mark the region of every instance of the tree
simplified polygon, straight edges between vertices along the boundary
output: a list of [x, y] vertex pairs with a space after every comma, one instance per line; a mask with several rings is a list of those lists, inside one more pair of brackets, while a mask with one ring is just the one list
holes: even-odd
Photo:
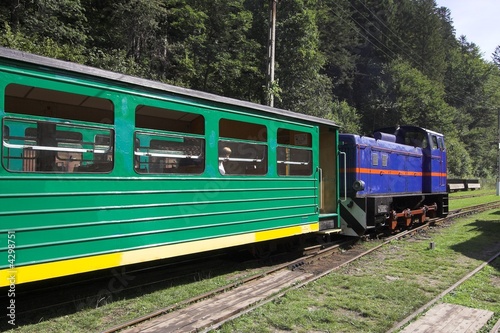
[[405, 49], [410, 56], [405, 58], [409, 61], [424, 74], [430, 78], [437, 81], [442, 82], [443, 77], [446, 70], [446, 48], [449, 44], [448, 41], [450, 29], [449, 22], [443, 20], [446, 16], [442, 17], [443, 11], [437, 8], [435, 0], [402, 0], [397, 14], [398, 30], [402, 32], [400, 39], [404, 41]]
[[494, 53], [492, 54], [492, 58], [495, 65], [500, 68], [500, 45], [496, 47]]
[[474, 164], [472, 172], [476, 177], [486, 177], [491, 176], [495, 169], [496, 159], [491, 159], [496, 153], [491, 149], [495, 148], [491, 143], [497, 141], [497, 114], [499, 105], [496, 91], [500, 85], [495, 89], [495, 82], [498, 83], [498, 68], [491, 64], [485, 63], [481, 56], [479, 48], [473, 43], [468, 42], [464, 35], [459, 38], [459, 46], [450, 53], [450, 60], [445, 78], [446, 101], [457, 109], [453, 122], [454, 127], [457, 128], [458, 138], [468, 151], [474, 151]]
[[190, 86], [197, 89], [227, 96], [240, 98], [257, 102], [261, 97], [261, 85], [265, 74], [259, 71], [260, 62], [258, 52], [263, 49], [251, 38], [250, 33], [253, 17], [251, 12], [244, 7], [244, 0], [215, 0], [213, 1], [192, 1], [192, 6], [206, 15], [203, 24], [204, 34], [198, 38], [188, 40], [189, 51], [196, 69], [196, 73], [190, 81]]
[[322, 117], [331, 112], [332, 106], [331, 92], [332, 88], [330, 79], [325, 75], [321, 73], [325, 59], [319, 48], [319, 33], [317, 25], [317, 10], [315, 1], [305, 0], [292, 0], [279, 3], [277, 21], [277, 36], [276, 57], [277, 65], [276, 76], [280, 83], [282, 100], [275, 104], [280, 107], [298, 112]]
[[325, 118], [329, 119], [334, 121], [341, 126], [341, 133], [360, 133], [361, 131], [360, 117], [355, 108], [351, 107], [348, 103], [344, 101], [340, 102], [336, 100], [333, 105], [332, 113], [328, 114]]
[[165, 43], [165, 34], [161, 27], [166, 16], [166, 11], [161, 0], [128, 0], [113, 3], [111, 20], [114, 24], [116, 31], [114, 35], [118, 37], [118, 41], [121, 46], [126, 48], [128, 55], [132, 57], [137, 61], [143, 58], [150, 58], [155, 55], [164, 53]]
[[473, 176], [473, 163], [472, 158], [468, 150], [463, 143], [456, 136], [450, 135], [446, 135], [446, 142], [448, 169], [448, 175], [451, 179], [452, 177], [463, 178], [468, 178]]
[[[84, 46], [88, 39], [87, 30], [87, 22], [84, 8], [79, 0], [33, 0], [31, 1], [18, 1], [19, 5], [13, 8], [13, 13], [16, 17], [13, 23], [19, 31], [29, 36], [35, 36], [40, 39], [48, 38], [61, 45], [65, 44], [75, 46]], [[19, 12], [21, 6], [24, 10], [20, 16]]]
[[66, 44], [60, 45], [58, 44], [48, 37], [40, 39], [35, 36], [27, 36], [23, 33], [18, 31], [17, 32], [13, 32], [9, 25], [5, 23], [3, 34], [0, 37], [0, 45], [4, 47], [10, 48], [54, 58], [61, 59], [78, 63], [85, 63], [85, 56], [83, 55], [84, 47], [76, 47]]
[[362, 43], [358, 27], [352, 22], [350, 18], [352, 11], [350, 4], [350, 0], [326, 0], [318, 9], [317, 23], [319, 34], [319, 48], [325, 59], [325, 63], [322, 70], [328, 77], [332, 84], [332, 93], [333, 97], [353, 103], [353, 86], [355, 78], [356, 66], [359, 57], [356, 53], [357, 49]]
[[373, 77], [373, 83], [377, 88], [372, 90], [368, 98], [372, 102], [364, 111], [364, 132], [371, 132], [375, 129], [382, 127], [412, 124], [445, 133], [452, 126], [453, 110], [444, 100], [444, 89], [442, 85], [430, 79], [406, 61], [398, 59], [384, 66], [380, 76]]

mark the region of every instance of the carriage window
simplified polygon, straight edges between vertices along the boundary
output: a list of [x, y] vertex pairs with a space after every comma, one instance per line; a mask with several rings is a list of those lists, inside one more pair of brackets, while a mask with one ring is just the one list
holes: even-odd
[[111, 101], [102, 98], [59, 91], [36, 87], [14, 84], [10, 84], [6, 87], [5, 94], [5, 111], [11, 113], [48, 117], [62, 119], [66, 119], [106, 124], [114, 124], [114, 116], [113, 105]]
[[134, 170], [139, 173], [160, 174], [201, 174], [205, 169], [205, 157], [204, 117], [198, 114], [176, 111], [142, 105], [136, 108], [136, 127], [142, 128], [135, 132], [134, 143]]
[[221, 119], [219, 125], [219, 135], [220, 137], [218, 145], [219, 152], [218, 165], [220, 174], [225, 175], [263, 175], [267, 174], [268, 165], [267, 160], [267, 128], [262, 125], [225, 119]]
[[165, 134], [147, 133], [137, 132], [135, 136], [135, 156], [136, 160], [135, 169], [138, 173], [170, 173], [201, 174], [204, 170], [204, 139], [185, 136]]
[[310, 133], [289, 130], [280, 128], [277, 133], [278, 148], [277, 149], [277, 166], [278, 174], [284, 176], [308, 176], [312, 175], [312, 138]]
[[71, 125], [45, 121], [34, 121], [5, 118], [3, 126], [9, 130], [4, 132], [2, 143], [3, 148], [2, 163], [7, 170], [18, 172], [47, 172], [70, 173], [89, 173], [110, 172], [113, 167], [113, 130], [87, 126]]

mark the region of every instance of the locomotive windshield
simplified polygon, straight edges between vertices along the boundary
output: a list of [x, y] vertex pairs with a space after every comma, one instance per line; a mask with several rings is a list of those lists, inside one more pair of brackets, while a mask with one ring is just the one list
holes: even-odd
[[428, 145], [427, 136], [425, 132], [416, 132], [410, 131], [412, 132], [406, 132], [404, 136], [404, 144], [422, 148], [427, 148]]

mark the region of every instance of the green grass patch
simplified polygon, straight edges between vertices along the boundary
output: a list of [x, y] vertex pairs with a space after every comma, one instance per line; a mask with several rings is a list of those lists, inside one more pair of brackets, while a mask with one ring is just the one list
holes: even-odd
[[443, 298], [444, 302], [482, 309], [493, 311], [494, 315], [490, 319], [487, 325], [480, 330], [480, 333], [489, 333], [497, 321], [500, 320], [500, 258], [498, 258], [495, 260], [456, 289]]
[[455, 192], [450, 194], [449, 207], [450, 210], [455, 210], [464, 208], [472, 206], [491, 202], [500, 201], [500, 197], [496, 195], [496, 190], [486, 189], [482, 189], [477, 191]]
[[471, 191], [461, 191], [450, 193], [449, 195], [451, 198], [468, 196], [466, 197], [475, 196], [476, 196], [496, 195], [496, 189], [494, 188], [482, 188], [482, 189]]

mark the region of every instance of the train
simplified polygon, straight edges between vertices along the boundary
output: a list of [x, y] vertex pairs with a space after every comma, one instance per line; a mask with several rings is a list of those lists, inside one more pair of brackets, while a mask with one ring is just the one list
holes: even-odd
[[353, 134], [341, 134], [339, 140], [339, 150], [344, 156], [344, 165], [340, 172], [345, 175], [339, 179], [343, 190], [340, 209], [343, 235], [362, 235], [371, 230], [395, 230], [409, 227], [416, 223], [424, 223], [428, 217], [446, 217], [448, 212], [447, 175], [447, 157], [444, 138], [442, 134], [415, 126], [399, 126], [377, 130], [372, 137], [361, 136]]
[[[380, 228], [393, 230], [431, 215], [447, 215], [446, 154], [443, 135], [419, 127], [405, 126], [377, 131], [374, 138], [340, 133], [340, 126], [332, 121], [276, 108], [197, 91], [0, 47], [0, 107], [2, 146], [0, 174], [0, 255], [0, 287], [28, 283], [134, 264], [227, 248], [307, 235], [337, 233], [360, 236]], [[416, 138], [427, 139], [427, 145], [404, 142]]]

